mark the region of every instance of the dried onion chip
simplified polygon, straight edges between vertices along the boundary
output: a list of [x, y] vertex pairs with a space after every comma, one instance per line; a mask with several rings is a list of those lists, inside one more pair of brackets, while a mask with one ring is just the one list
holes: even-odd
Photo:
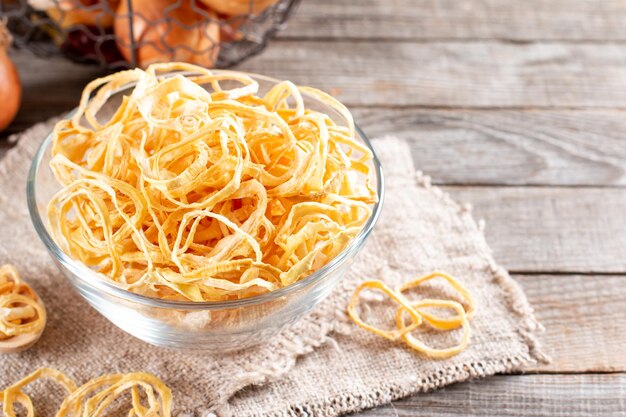
[[7, 264], [0, 267], [0, 341], [6, 341], [17, 336], [32, 334], [40, 334], [45, 326], [46, 322], [46, 311], [40, 299], [31, 287], [21, 279], [17, 270], [13, 265]]
[[[348, 304], [347, 313], [354, 323], [360, 327], [370, 332], [393, 341], [401, 338], [404, 343], [411, 348], [432, 359], [439, 359], [448, 358], [461, 352], [468, 346], [471, 332], [469, 322], [475, 311], [475, 302], [471, 294], [461, 283], [451, 276], [442, 272], [435, 272], [401, 285], [395, 290], [391, 289], [381, 281], [374, 280], [362, 282], [355, 290]], [[366, 288], [373, 288], [381, 290], [394, 300], [400, 304], [396, 311], [395, 318], [396, 329], [388, 331], [379, 329], [364, 322], [356, 312], [360, 299], [360, 292]], [[439, 277], [445, 279], [463, 298], [464, 302], [467, 306], [467, 310], [458, 302], [451, 300], [425, 299], [417, 301], [410, 301], [402, 294], [409, 289], [414, 288], [427, 281]], [[455, 346], [440, 349], [430, 347], [411, 334], [423, 323], [430, 325], [434, 329], [440, 331], [447, 331], [463, 327], [463, 334], [459, 343]], [[446, 308], [454, 310], [456, 315], [449, 317], [442, 317], [423, 310], [427, 308]], [[405, 325], [405, 312], [410, 315], [410, 325]]]
[[[189, 64], [171, 63], [124, 71], [91, 82], [84, 90], [79, 108], [71, 119], [59, 122], [54, 129], [51, 168], [62, 187], [48, 204], [48, 218], [54, 239], [65, 252], [123, 288], [144, 295], [175, 300], [208, 301], [244, 298], [275, 290], [301, 280], [330, 261], [356, 237], [371, 214], [371, 206], [378, 198], [370, 182], [371, 151], [356, 139], [353, 119], [346, 107], [327, 94], [288, 82], [278, 83], [263, 96], [258, 95], [259, 84], [249, 76], [234, 72], [214, 72]], [[108, 121], [102, 123], [97, 114], [119, 89], [135, 84], [132, 90], [122, 101]], [[321, 102], [346, 120], [346, 125], [339, 125], [328, 115], [305, 107], [305, 96]]]
[[[424, 299], [410, 305], [424, 316], [421, 308], [433, 307], [434, 308], [449, 308], [454, 310], [457, 315], [454, 319], [458, 318], [459, 325], [463, 328], [463, 334], [461, 340], [458, 345], [452, 347], [439, 349], [430, 347], [416, 338], [409, 332], [405, 332], [409, 327], [405, 326], [403, 315], [403, 308], [398, 309], [396, 316], [396, 324], [402, 332], [402, 339], [408, 346], [430, 358], [437, 359], [442, 359], [451, 357], [461, 352], [468, 346], [470, 337], [470, 328], [467, 314], [461, 304], [457, 302], [449, 300], [442, 300]], [[430, 320], [424, 317], [425, 321], [432, 325]], [[442, 328], [434, 326], [437, 330]], [[449, 330], [444, 327], [443, 330]]]
[[[399, 293], [391, 289], [380, 281], [365, 281], [358, 286], [355, 290], [348, 305], [347, 311], [352, 320], [359, 326], [368, 331], [384, 338], [394, 341], [415, 329], [421, 324], [422, 319], [419, 313], [411, 306], [410, 302]], [[395, 301], [400, 304], [399, 311], [407, 311], [410, 315], [413, 323], [409, 326], [404, 326], [404, 321], [402, 327], [395, 330], [388, 331], [377, 328], [364, 322], [356, 311], [361, 291], [367, 288], [374, 288], [382, 291]]]
[[[28, 417], [35, 417], [35, 411], [31, 398], [21, 390], [27, 385], [38, 379], [46, 378], [51, 379], [63, 387], [68, 393], [54, 416], [58, 417], [98, 417], [103, 415], [109, 405], [126, 392], [130, 390], [131, 396], [131, 407], [127, 414], [131, 416], [171, 417], [172, 399], [171, 391], [159, 378], [144, 372], [105, 375], [94, 379], [79, 387], [69, 377], [57, 370], [46, 368], [41, 368], [0, 392], [0, 401], [3, 406], [3, 412], [6, 417], [16, 417], [14, 403], [19, 403], [26, 409]], [[142, 404], [142, 396], [140, 392], [140, 387], [143, 392], [147, 405]]]
[[[475, 303], [471, 294], [461, 283], [451, 276], [442, 272], [437, 271], [409, 282], [405, 283], [397, 288], [398, 293], [403, 293], [408, 290], [416, 287], [429, 280], [437, 278], [441, 278], [448, 282], [462, 297], [468, 308], [464, 310], [464, 314], [469, 320], [473, 317], [475, 309]], [[423, 318], [432, 326], [440, 330], [450, 330], [458, 328], [462, 325], [462, 317], [459, 315], [447, 318], [438, 317], [427, 312], [420, 312]]]

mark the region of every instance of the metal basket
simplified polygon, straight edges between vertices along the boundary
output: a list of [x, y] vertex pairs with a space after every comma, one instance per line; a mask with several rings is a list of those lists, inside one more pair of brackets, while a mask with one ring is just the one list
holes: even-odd
[[[0, 0], [0, 15], [6, 18], [16, 46], [30, 50], [41, 56], [62, 54], [77, 62], [95, 64], [111, 69], [141, 66], [151, 63], [147, 55], [156, 56], [155, 61], [184, 61], [221, 68], [230, 67], [262, 51], [271, 37], [282, 27], [301, 0], [242, 0], [217, 0], [157, 0], [162, 7], [152, 10], [148, 17], [139, 10], [137, 0]], [[228, 15], [210, 8], [206, 4], [222, 1], [221, 9], [238, 2], [237, 13]], [[189, 39], [196, 39], [196, 44], [190, 46], [184, 42]]]

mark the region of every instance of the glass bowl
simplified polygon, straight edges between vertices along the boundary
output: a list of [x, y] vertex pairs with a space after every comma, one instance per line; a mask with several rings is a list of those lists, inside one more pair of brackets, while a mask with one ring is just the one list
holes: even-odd
[[[210, 351], [229, 351], [248, 347], [264, 342], [273, 337], [283, 328], [295, 322], [325, 298], [343, 277], [370, 234], [380, 214], [383, 197], [383, 175], [381, 165], [369, 141], [361, 130], [357, 129], [358, 138], [375, 154], [372, 162], [375, 185], [379, 200], [372, 208], [372, 214], [361, 231], [343, 251], [326, 265], [309, 276], [293, 284], [269, 293], [245, 299], [214, 302], [195, 302], [169, 301], [145, 296], [122, 289], [64, 253], [51, 237], [45, 212], [49, 201], [60, 188], [49, 167], [52, 137], [48, 135], [40, 146], [33, 159], [27, 182], [27, 200], [31, 219], [36, 231], [56, 264], [78, 292], [89, 304], [119, 328], [144, 341], [158, 346]], [[308, 107], [328, 114], [336, 120], [341, 122], [342, 116], [327, 105], [310, 96], [304, 95], [305, 102]], [[247, 74], [259, 83], [260, 95], [269, 90], [278, 80], [254, 74]], [[107, 102], [110, 114], [130, 87], [126, 86]]]

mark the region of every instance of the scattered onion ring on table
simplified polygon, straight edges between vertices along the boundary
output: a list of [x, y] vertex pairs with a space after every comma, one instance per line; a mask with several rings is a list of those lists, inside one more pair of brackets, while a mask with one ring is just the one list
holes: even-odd
[[[360, 231], [371, 214], [371, 206], [378, 198], [370, 182], [371, 151], [356, 139], [353, 117], [341, 103], [321, 91], [281, 81], [263, 96], [257, 96], [259, 86], [253, 78], [237, 72], [215, 72], [189, 64], [173, 63], [120, 72], [91, 82], [83, 93], [80, 106], [71, 119], [58, 122], [53, 132], [53, 156], [49, 165], [63, 188], [49, 202], [48, 215], [53, 237], [65, 252], [128, 291], [169, 300], [214, 301], [249, 297], [279, 289], [304, 278], [337, 256]], [[95, 115], [117, 90], [132, 83], [137, 84], [108, 121], [102, 124]], [[346, 120], [346, 126], [337, 124], [329, 115], [306, 108], [304, 95], [330, 106]], [[159, 76], [176, 71], [189, 71], [193, 75]]]
[[[27, 417], [35, 417], [35, 411], [31, 398], [22, 391], [24, 387], [37, 380], [46, 378], [55, 381], [67, 391], [67, 395], [54, 416], [56, 417], [79, 416], [99, 417], [105, 415], [107, 407], [126, 392], [130, 390], [131, 396], [131, 407], [126, 415], [133, 416], [171, 417], [172, 399], [171, 390], [158, 378], [150, 374], [142, 372], [123, 374], [114, 374], [106, 375], [93, 379], [78, 388], [74, 381], [58, 370], [47, 368], [41, 368], [0, 392], [0, 401], [3, 407], [3, 412], [6, 417], [16, 417], [14, 404], [19, 403], [27, 412]], [[140, 391], [143, 391], [144, 401]]]
[[[348, 315], [353, 322], [363, 329], [392, 341], [402, 340], [407, 346], [431, 359], [442, 359], [451, 357], [461, 352], [468, 346], [470, 338], [470, 328], [469, 321], [474, 315], [476, 308], [474, 299], [470, 292], [457, 280], [448, 274], [437, 271], [401, 285], [393, 290], [381, 281], [376, 280], [364, 281], [357, 287], [348, 303], [347, 310]], [[383, 330], [367, 323], [360, 317], [357, 308], [360, 302], [360, 293], [367, 288], [379, 290], [386, 294], [394, 301], [399, 304], [395, 316], [395, 324], [397, 328], [393, 330]], [[410, 289], [418, 287], [425, 282], [437, 278], [442, 278], [453, 288], [457, 291], [463, 300], [463, 304], [453, 300], [427, 299], [416, 301], [410, 301], [403, 294]], [[457, 345], [446, 348], [431, 348], [411, 334], [422, 324], [426, 324], [431, 328], [438, 331], [446, 331], [463, 328], [463, 333], [460, 341]], [[427, 312], [424, 308], [449, 309], [453, 310], [456, 314], [450, 317], [443, 317]], [[405, 313], [408, 313], [411, 323], [408, 327], [405, 323]]]
[[13, 265], [7, 264], [0, 267], [0, 351], [13, 351], [20, 348], [22, 344], [31, 345], [38, 339], [46, 324], [46, 311], [42, 301], [31, 287], [21, 279], [17, 270]]

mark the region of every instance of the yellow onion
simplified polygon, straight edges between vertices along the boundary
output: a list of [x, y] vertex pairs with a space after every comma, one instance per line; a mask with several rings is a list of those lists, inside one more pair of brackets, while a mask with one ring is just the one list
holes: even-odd
[[[219, 51], [220, 27], [214, 14], [203, 8], [193, 0], [184, 0], [178, 3], [173, 3], [169, 0], [132, 0], [132, 16], [133, 37], [137, 50], [137, 65], [143, 67], [156, 62], [181, 61], [192, 63], [206, 67], [213, 67]], [[132, 58], [131, 42], [129, 26], [129, 16], [127, 2], [123, 0], [119, 5], [114, 24], [114, 31], [119, 49], [126, 60], [130, 62]]]
[[[55, 7], [48, 8], [46, 12], [50, 18], [56, 22], [60, 27], [65, 29], [75, 25], [81, 24], [106, 28], [111, 27], [113, 23], [114, 13], [120, 0], [107, 0], [104, 2], [100, 0], [59, 0], [55, 3]], [[104, 3], [108, 3], [108, 8], [104, 6]]]
[[249, 19], [245, 16], [238, 16], [231, 18], [226, 18], [222, 21], [220, 29], [220, 38], [223, 43], [237, 41], [239, 41], [245, 38], [245, 35], [241, 28]]
[[229, 16], [244, 15], [250, 14], [253, 15], [257, 15], [270, 6], [276, 3], [279, 0], [204, 0], [200, 1], [213, 10]]
[[12, 121], [15, 117], [19, 108], [21, 96], [21, 86], [17, 70], [14, 64], [9, 57], [7, 53], [11, 43], [12, 39], [6, 26], [6, 21], [0, 21], [0, 101], [1, 105], [0, 118], [0, 131], [5, 129]]

